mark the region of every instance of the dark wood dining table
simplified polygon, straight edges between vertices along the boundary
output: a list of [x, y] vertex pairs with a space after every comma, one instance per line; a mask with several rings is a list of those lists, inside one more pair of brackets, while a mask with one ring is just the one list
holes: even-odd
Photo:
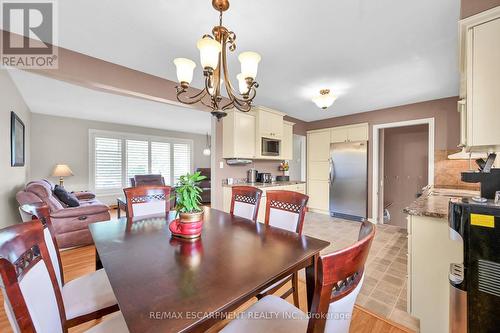
[[123, 218], [89, 225], [99, 258], [107, 274], [130, 332], [199, 332], [204, 331], [235, 309], [256, 295], [271, 283], [277, 281], [300, 269], [305, 268], [308, 304], [310, 309], [314, 290], [316, 263], [320, 251], [328, 246], [328, 242], [250, 221], [215, 209], [205, 208], [203, 232], [200, 239], [194, 241], [172, 238], [167, 225], [175, 218], [175, 211], [166, 215], [131, 219]]

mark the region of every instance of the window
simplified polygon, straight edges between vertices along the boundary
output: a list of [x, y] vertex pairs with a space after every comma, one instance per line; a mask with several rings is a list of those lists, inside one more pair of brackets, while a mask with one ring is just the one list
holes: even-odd
[[97, 192], [119, 192], [122, 188], [130, 186], [130, 178], [142, 174], [160, 174], [164, 177], [166, 185], [174, 185], [180, 176], [188, 172], [192, 172], [192, 162], [193, 144], [192, 140], [156, 137], [148, 137], [131, 134], [107, 132], [95, 130], [90, 130], [90, 148], [91, 156], [90, 171], [92, 183], [91, 187]]

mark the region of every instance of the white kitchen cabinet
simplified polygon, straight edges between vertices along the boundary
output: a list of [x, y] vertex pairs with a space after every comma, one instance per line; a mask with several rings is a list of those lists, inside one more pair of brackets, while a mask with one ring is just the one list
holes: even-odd
[[283, 121], [284, 113], [279, 112], [274, 110], [262, 107], [253, 108], [255, 109], [257, 116], [257, 126], [258, 132], [260, 137], [263, 137], [275, 139], [281, 139], [283, 136]]
[[467, 146], [470, 151], [500, 151], [500, 132], [497, 127], [500, 122], [500, 12], [500, 6], [490, 10], [465, 19], [460, 22], [461, 40], [461, 85], [460, 96], [464, 105], [459, 105], [461, 113], [461, 144]]
[[463, 262], [463, 245], [459, 242], [450, 240], [448, 222], [445, 218], [438, 218], [409, 215], [408, 220], [408, 292], [407, 296], [408, 304], [407, 308], [411, 315], [420, 319], [420, 332], [449, 332], [449, 295], [450, 286], [448, 278], [450, 264]]
[[333, 143], [345, 142], [354, 141], [367, 141], [369, 136], [368, 131], [368, 124], [360, 124], [344, 126], [335, 127], [331, 129], [331, 135], [330, 142]]
[[255, 115], [251, 113], [245, 113], [238, 111], [231, 110], [226, 117], [223, 118], [223, 158], [249, 158], [251, 159], [256, 157], [256, 142], [255, 138], [256, 132], [256, 122]]
[[326, 129], [322, 130], [318, 130], [307, 132], [307, 158], [308, 162], [307, 173], [307, 193], [309, 197], [308, 207], [319, 212], [327, 213], [329, 209], [329, 181], [328, 183], [329, 171], [330, 145], [330, 129]]
[[283, 121], [283, 135], [281, 151], [281, 159], [286, 160], [292, 160], [293, 158], [293, 127], [294, 123], [285, 121], [284, 123]]

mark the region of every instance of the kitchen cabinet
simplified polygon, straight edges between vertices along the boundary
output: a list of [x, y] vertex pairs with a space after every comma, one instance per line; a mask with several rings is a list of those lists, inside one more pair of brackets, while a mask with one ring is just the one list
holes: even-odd
[[283, 136], [283, 128], [284, 130], [283, 121], [284, 113], [279, 112], [274, 110], [262, 107], [257, 107], [253, 109], [257, 112], [257, 124], [259, 137], [263, 137], [275, 139], [281, 139]]
[[463, 262], [463, 247], [461, 243], [450, 240], [448, 222], [446, 218], [439, 218], [408, 215], [408, 265], [407, 310], [411, 315], [420, 319], [420, 332], [449, 332], [449, 308], [450, 286], [448, 278], [451, 263]]
[[245, 113], [234, 110], [229, 110], [227, 116], [223, 118], [223, 158], [247, 158], [251, 159], [256, 157], [256, 116], [252, 113]]
[[500, 151], [500, 132], [497, 127], [500, 122], [500, 60], [500, 13], [500, 6], [490, 10], [465, 19], [460, 22], [461, 40], [461, 83], [459, 109], [461, 113], [461, 144], [467, 147], [472, 151]]
[[285, 121], [283, 123], [283, 137], [281, 151], [281, 159], [286, 160], [292, 160], [293, 158], [293, 127], [294, 123]]
[[331, 135], [330, 142], [333, 143], [355, 141], [367, 141], [369, 137], [368, 130], [368, 124], [361, 124], [351, 125], [345, 126], [335, 127], [331, 129]]
[[[293, 191], [305, 194], [306, 190], [306, 184], [302, 183], [301, 184], [287, 185], [280, 185], [260, 188], [263, 191], [259, 208], [258, 216], [257, 217], [257, 221], [263, 223], [265, 222], [265, 213], [266, 209], [267, 197], [266, 193], [270, 190], [282, 190]], [[223, 187], [223, 210], [229, 213], [231, 204], [232, 196], [232, 187]]]
[[310, 131], [307, 134], [307, 193], [309, 197], [308, 207], [315, 211], [326, 213], [329, 211], [329, 169], [330, 147], [330, 129]]

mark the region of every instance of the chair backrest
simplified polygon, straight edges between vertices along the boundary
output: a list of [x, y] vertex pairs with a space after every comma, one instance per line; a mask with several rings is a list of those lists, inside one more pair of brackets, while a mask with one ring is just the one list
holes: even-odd
[[361, 226], [358, 241], [349, 247], [336, 251], [328, 255], [319, 258], [316, 283], [314, 293], [311, 312], [313, 313], [309, 321], [307, 332], [348, 333], [354, 304], [361, 288], [364, 276], [364, 267], [375, 233], [375, 226], [366, 220]]
[[130, 178], [131, 185], [132, 187], [143, 186], [165, 186], [164, 176], [163, 178], [161, 174], [148, 174], [146, 175], [136, 175], [132, 178]]
[[243, 217], [256, 222], [262, 194], [262, 190], [255, 187], [249, 186], [232, 186], [232, 198], [231, 202], [230, 213], [238, 216]]
[[170, 210], [170, 197], [171, 187], [167, 186], [141, 186], [137, 187], [133, 187], [124, 189], [127, 205], [127, 217], [132, 217], [162, 214], [168, 213]]
[[289, 191], [283, 191], [280, 190], [276, 191], [266, 191], [267, 199], [265, 220], [265, 224], [281, 228], [301, 234], [303, 226], [307, 203], [309, 198], [308, 196], [297, 192]]
[[4, 297], [4, 304], [7, 316], [15, 332], [47, 332], [60, 333], [65, 332], [63, 323], [66, 321], [63, 302], [61, 294], [47, 248], [45, 244], [42, 224], [38, 221], [34, 221], [13, 225], [0, 230], [0, 267], [1, 287]]
[[42, 225], [44, 229], [44, 239], [51, 259], [58, 283], [61, 289], [64, 284], [64, 279], [61, 259], [59, 250], [57, 242], [55, 236], [56, 234], [53, 226], [51, 221], [50, 212], [48, 206], [43, 203], [35, 203], [33, 204], [28, 204], [24, 205], [19, 208], [22, 213], [26, 216], [30, 216], [32, 220], [38, 220]]

